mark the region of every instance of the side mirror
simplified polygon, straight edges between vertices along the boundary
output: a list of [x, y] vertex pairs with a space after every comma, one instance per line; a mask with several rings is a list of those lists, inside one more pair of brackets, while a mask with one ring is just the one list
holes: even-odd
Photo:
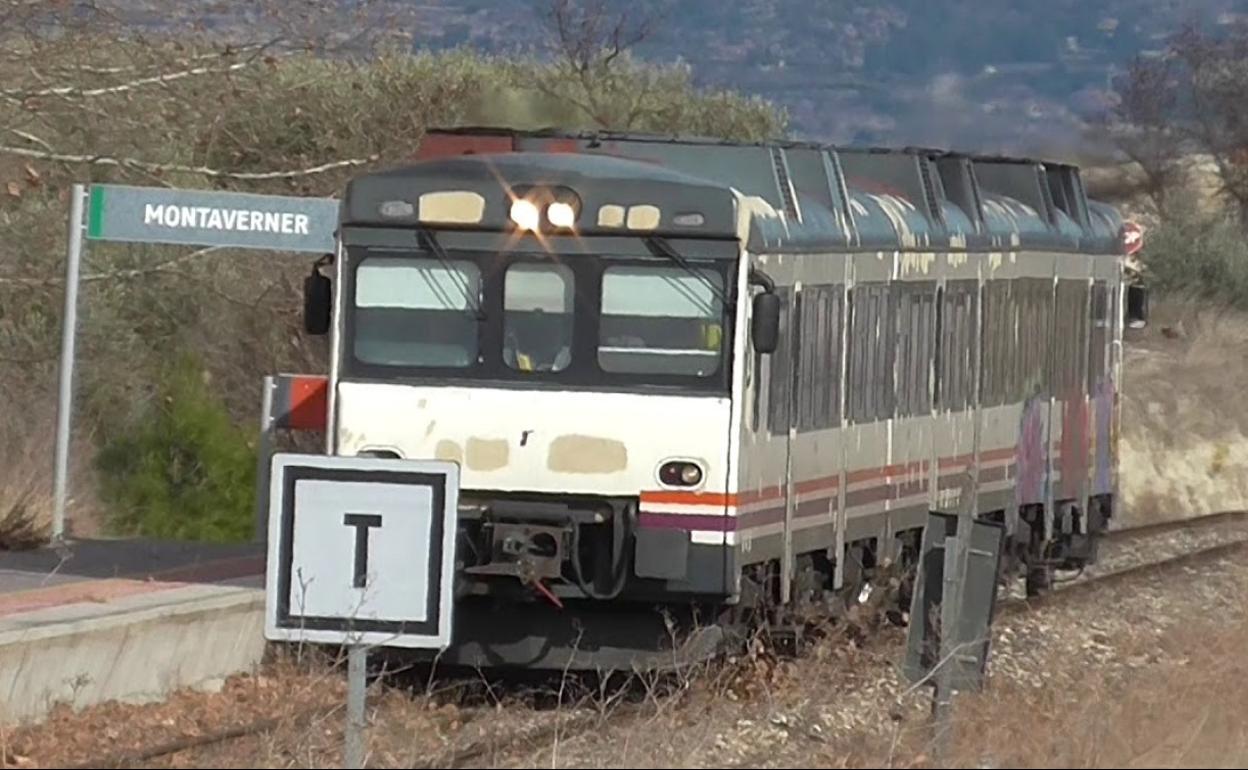
[[303, 318], [305, 331], [309, 334], [318, 336], [326, 334], [329, 330], [331, 319], [332, 296], [331, 281], [314, 268], [312, 274], [305, 278], [304, 285], [304, 301]]
[[1129, 285], [1127, 289], [1126, 302], [1126, 315], [1127, 325], [1131, 328], [1142, 328], [1147, 325], [1148, 315], [1148, 289], [1141, 285]]
[[779, 296], [773, 292], [768, 291], [754, 296], [753, 301], [753, 312], [751, 332], [753, 345], [756, 351], [762, 354], [772, 354], [778, 347], [781, 303]]

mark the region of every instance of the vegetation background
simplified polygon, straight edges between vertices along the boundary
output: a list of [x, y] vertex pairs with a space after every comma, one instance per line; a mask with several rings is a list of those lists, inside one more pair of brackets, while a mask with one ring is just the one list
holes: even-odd
[[[686, 65], [651, 63], [638, 57], [660, 29], [656, 18], [607, 3], [549, 0], [532, 20], [542, 29], [525, 54], [413, 49], [410, 39], [393, 35], [404, 6], [388, 2], [248, 2], [244, 25], [221, 26], [219, 5], [116, 3], [0, 0], [0, 547], [28, 547], [46, 535], [51, 502], [52, 446], [69, 188], [73, 182], [108, 182], [305, 195], [334, 195], [351, 174], [408, 159], [430, 126], [473, 125], [599, 127], [757, 139], [793, 133], [789, 110], [743, 91], [700, 88]], [[70, 526], [76, 536], [109, 532], [234, 541], [249, 536], [260, 379], [264, 373], [325, 370], [325, 349], [300, 333], [300, 285], [311, 263], [289, 254], [92, 243], [82, 273]], [[1243, 103], [1244, 29], [1231, 23], [1210, 36], [1192, 30], [1167, 40], [1164, 54], [1126, 62], [1109, 108], [1084, 128], [1118, 153], [1089, 180], [1150, 225], [1144, 262], [1156, 289], [1199, 308], [1248, 306], [1248, 257], [1241, 215], [1248, 192], [1237, 106]], [[1141, 394], [1139, 412], [1173, 428], [1171, 409], [1186, 409], [1165, 366], [1147, 385], [1170, 391]], [[1195, 343], [1178, 316], [1138, 346], [1173, 362]], [[1142, 489], [1157, 510], [1190, 505], [1184, 491]], [[1239, 456], [1228, 449], [1219, 472], [1232, 472]], [[1208, 379], [1225, 384], [1214, 353]], [[1242, 329], [1223, 341], [1243, 351]]]

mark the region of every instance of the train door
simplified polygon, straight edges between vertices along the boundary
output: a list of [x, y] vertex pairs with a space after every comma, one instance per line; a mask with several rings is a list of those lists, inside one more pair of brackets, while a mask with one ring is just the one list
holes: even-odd
[[807, 263], [803, 270], [803, 282], [797, 285], [793, 302], [793, 334], [788, 351], [794, 365], [787, 371], [788, 415], [784, 462], [785, 496], [783, 527], [782, 561], [789, 563], [791, 579], [798, 582], [797, 575], [819, 580], [815, 573], [825, 566], [806, 556], [818, 552], [826, 554], [837, 539], [837, 512], [841, 509], [839, 495], [842, 486], [843, 452], [841, 429], [842, 358], [844, 326], [844, 263], [829, 258]]
[[[1087, 390], [1088, 350], [1091, 307], [1091, 282], [1086, 274], [1086, 261], [1068, 258], [1056, 282], [1055, 296], [1053, 375], [1050, 455], [1053, 468], [1051, 491], [1054, 514], [1064, 533], [1086, 532], [1086, 497], [1090, 447], [1089, 402]], [[1074, 507], [1085, 513], [1073, 516]]]
[[781, 581], [781, 601], [787, 603], [792, 595], [794, 519], [796, 515], [796, 487], [794, 479], [794, 457], [798, 433], [799, 389], [802, 378], [802, 308], [804, 293], [800, 280], [793, 286], [792, 303], [788, 310], [790, 333], [785, 341], [788, 365], [784, 373], [787, 377], [785, 392], [788, 399], [784, 417], [785, 441], [785, 471], [784, 476], [785, 498], [782, 538]]
[[1090, 405], [1090, 434], [1089, 493], [1091, 497], [1104, 498], [1112, 493], [1111, 467], [1112, 463], [1111, 446], [1112, 414], [1114, 407], [1114, 379], [1112, 375], [1112, 342], [1113, 334], [1111, 310], [1113, 303], [1112, 289], [1104, 276], [1094, 279], [1091, 297], [1091, 328], [1089, 334], [1089, 356], [1087, 383]]

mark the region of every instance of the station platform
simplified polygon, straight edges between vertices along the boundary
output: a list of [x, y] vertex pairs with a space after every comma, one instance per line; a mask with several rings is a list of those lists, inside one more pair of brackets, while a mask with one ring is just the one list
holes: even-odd
[[0, 551], [0, 694], [0, 725], [36, 722], [60, 702], [78, 708], [112, 700], [135, 703], [162, 699], [179, 688], [217, 688], [227, 676], [253, 669], [261, 662], [266, 645], [263, 632], [265, 549], [261, 544], [226, 545], [126, 539], [122, 540], [72, 540], [58, 546], [20, 552]]

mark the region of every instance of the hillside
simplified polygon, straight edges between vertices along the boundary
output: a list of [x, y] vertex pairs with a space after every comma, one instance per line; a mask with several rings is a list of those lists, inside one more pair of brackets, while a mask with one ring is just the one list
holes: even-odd
[[[1103, 105], [1113, 72], [1137, 52], [1157, 49], [1166, 37], [1187, 20], [1215, 26], [1248, 16], [1248, 0], [1201, 0], [1195, 4], [1168, 0], [1000, 0], [987, 4], [965, 0], [872, 0], [854, 3], [829, 0], [742, 0], [733, 4], [704, 0], [604, 0], [607, 9], [662, 19], [635, 51], [647, 60], [688, 64], [697, 82], [710, 86], [729, 86], [776, 101], [789, 111], [794, 135], [836, 141], [1058, 151], [1081, 141], [1080, 121]], [[316, 4], [357, 12], [340, 36], [359, 34], [366, 21], [385, 18], [385, 32], [416, 48], [444, 49], [459, 46], [500, 54], [539, 51], [543, 38], [542, 14], [549, 0], [335, 0]], [[212, 30], [254, 35], [265, 26], [256, 4], [232, 0], [186, 5], [174, 15], [157, 0], [112, 0], [130, 15], [156, 27], [183, 24], [188, 13]]]

